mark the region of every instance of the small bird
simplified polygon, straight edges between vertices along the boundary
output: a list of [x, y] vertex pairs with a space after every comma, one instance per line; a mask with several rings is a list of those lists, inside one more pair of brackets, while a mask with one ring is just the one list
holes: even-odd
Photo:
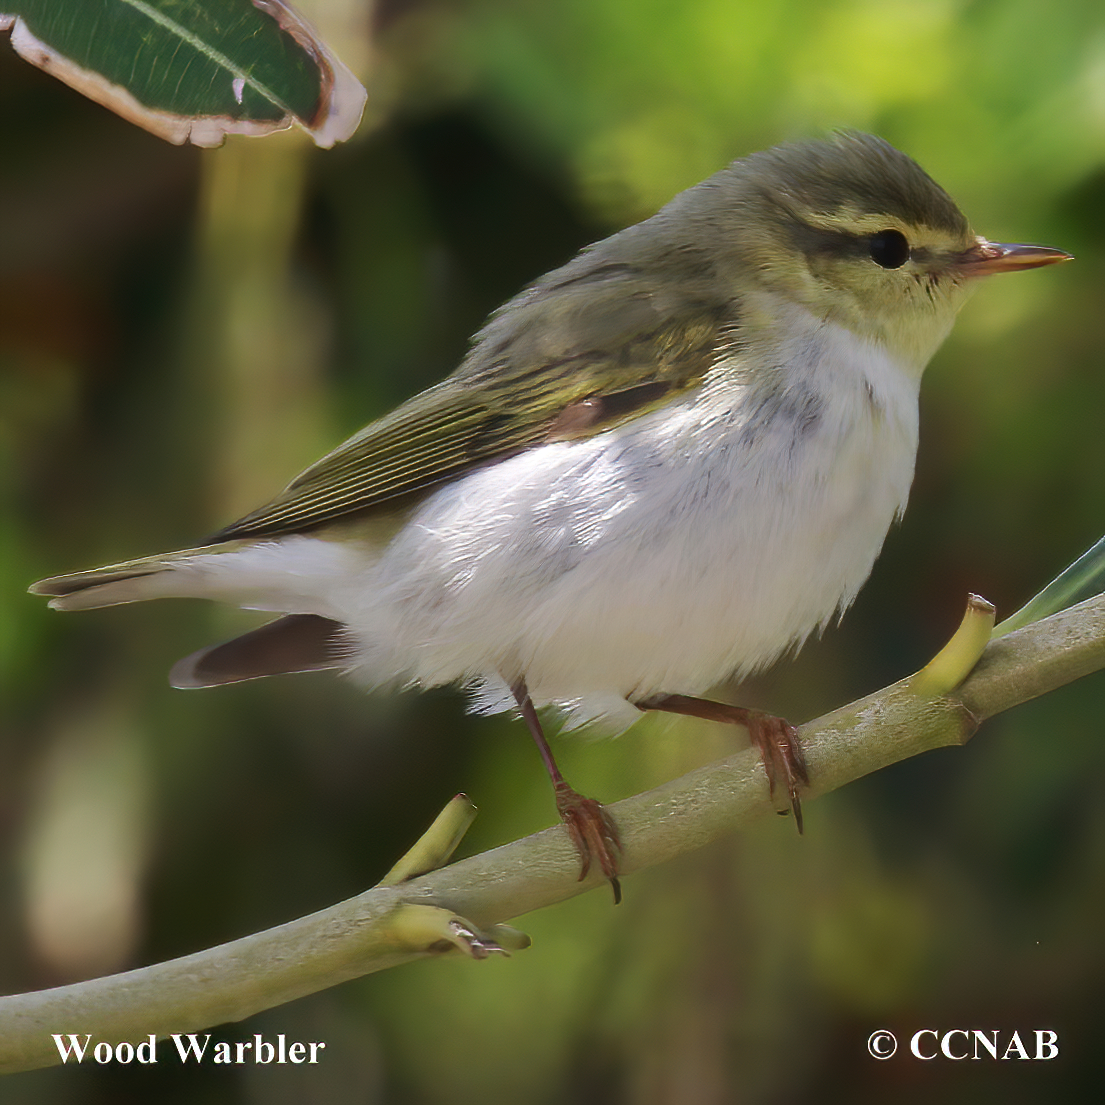
[[520, 710], [552, 779], [557, 807], [581, 858], [581, 880], [595, 861], [618, 890], [621, 843], [615, 821], [599, 802], [574, 792], [556, 767], [537, 710], [555, 706], [569, 727], [593, 722], [617, 733], [650, 709], [744, 725], [761, 754], [772, 793], [781, 779], [801, 832], [800, 788], [809, 780], [795, 729], [781, 718], [701, 697], [723, 680], [760, 670], [841, 615], [855, 597], [910, 493], [917, 449], [919, 379], [978, 277], [1066, 261], [1069, 254], [1041, 246], [995, 244], [975, 235], [953, 200], [914, 161], [877, 137], [846, 131], [826, 140], [784, 145], [740, 159], [676, 197], [654, 216], [590, 246], [492, 313], [454, 374], [361, 430], [294, 479], [282, 493], [195, 547], [45, 580], [30, 588], [58, 609], [83, 609], [168, 596], [210, 598], [281, 615], [251, 632], [188, 656], [170, 674], [176, 688], [205, 687], [280, 673], [336, 668], [369, 686], [461, 684], [474, 693], [474, 709]]

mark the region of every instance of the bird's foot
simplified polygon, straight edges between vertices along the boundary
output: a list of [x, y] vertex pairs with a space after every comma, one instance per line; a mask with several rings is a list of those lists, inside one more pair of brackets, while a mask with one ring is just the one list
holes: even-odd
[[655, 710], [689, 716], [711, 721], [738, 724], [747, 727], [752, 743], [760, 752], [772, 796], [778, 780], [785, 783], [797, 829], [801, 834], [803, 827], [799, 787], [809, 785], [808, 771], [796, 728], [784, 719], [760, 711], [680, 694], [669, 694], [640, 700], [634, 703], [641, 710]]
[[809, 785], [808, 771], [796, 728], [784, 719], [773, 715], [750, 709], [744, 722], [747, 727], [752, 744], [759, 750], [769, 783], [770, 793], [774, 795], [777, 782], [781, 782], [785, 785], [798, 832], [803, 832], [803, 820], [798, 787]]
[[615, 905], [620, 903], [619, 858], [622, 847], [616, 823], [601, 803], [579, 794], [566, 783], [555, 762], [524, 680], [520, 678], [511, 683], [512, 692], [543, 760], [553, 785], [557, 809], [567, 829], [581, 861], [580, 882], [588, 875], [593, 860], [597, 862], [612, 885]]
[[618, 878], [621, 841], [615, 821], [603, 805], [596, 800], [582, 796], [561, 779], [555, 783], [555, 798], [557, 808], [581, 860], [580, 882], [589, 874], [592, 861], [596, 862], [612, 885], [616, 905], [621, 899], [621, 890]]

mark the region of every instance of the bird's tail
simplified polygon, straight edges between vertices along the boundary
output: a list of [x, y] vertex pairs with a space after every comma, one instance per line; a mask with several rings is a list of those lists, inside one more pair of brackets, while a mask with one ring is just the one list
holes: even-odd
[[[50, 597], [50, 607], [63, 610], [88, 609], [164, 597], [200, 597], [241, 599], [250, 590], [225, 569], [231, 554], [248, 542], [227, 542], [216, 545], [162, 554], [42, 580], [29, 587], [32, 593]], [[172, 685], [183, 688], [211, 686], [276, 674], [349, 667], [355, 648], [342, 623], [313, 613], [289, 613], [233, 640], [204, 649], [185, 658], [174, 667], [170, 677]], [[282, 610], [279, 598], [270, 602], [255, 594], [257, 607]]]
[[190, 597], [202, 594], [195, 573], [178, 570], [196, 563], [197, 558], [229, 551], [230, 545], [221, 545], [170, 552], [45, 579], [30, 585], [29, 593], [50, 597], [50, 607], [61, 610], [82, 610], [163, 597]]

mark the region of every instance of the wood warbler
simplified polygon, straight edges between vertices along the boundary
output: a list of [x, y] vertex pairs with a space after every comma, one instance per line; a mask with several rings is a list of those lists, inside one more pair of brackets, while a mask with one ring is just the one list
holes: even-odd
[[801, 829], [799, 788], [808, 778], [794, 728], [781, 719], [700, 697], [722, 680], [759, 670], [843, 613], [867, 577], [891, 524], [905, 509], [917, 452], [919, 379], [978, 277], [1065, 261], [1069, 254], [1046, 247], [994, 244], [975, 235], [955, 203], [915, 162], [875, 136], [843, 132], [830, 140], [785, 145], [741, 159], [676, 197], [654, 216], [597, 243], [532, 284], [490, 316], [455, 373], [363, 429], [294, 479], [281, 494], [196, 547], [42, 581], [31, 588], [59, 609], [81, 609], [167, 596], [205, 597], [280, 614], [276, 621], [181, 660], [171, 674], [176, 687], [203, 687], [279, 673], [337, 667], [368, 686], [462, 684], [482, 710], [520, 709], [554, 782], [556, 802], [587, 872], [593, 859], [616, 885], [621, 844], [616, 826], [600, 803], [573, 792], [557, 770], [536, 710], [554, 705], [571, 726], [594, 722], [619, 732], [647, 709], [746, 724], [772, 784], [782, 779]]

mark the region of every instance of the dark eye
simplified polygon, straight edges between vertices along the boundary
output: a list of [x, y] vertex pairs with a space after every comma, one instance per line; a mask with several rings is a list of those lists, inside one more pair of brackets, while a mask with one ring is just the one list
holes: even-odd
[[902, 233], [896, 230], [888, 229], [871, 236], [869, 243], [870, 256], [877, 264], [886, 269], [895, 269], [900, 267], [910, 258], [910, 249], [908, 241]]

